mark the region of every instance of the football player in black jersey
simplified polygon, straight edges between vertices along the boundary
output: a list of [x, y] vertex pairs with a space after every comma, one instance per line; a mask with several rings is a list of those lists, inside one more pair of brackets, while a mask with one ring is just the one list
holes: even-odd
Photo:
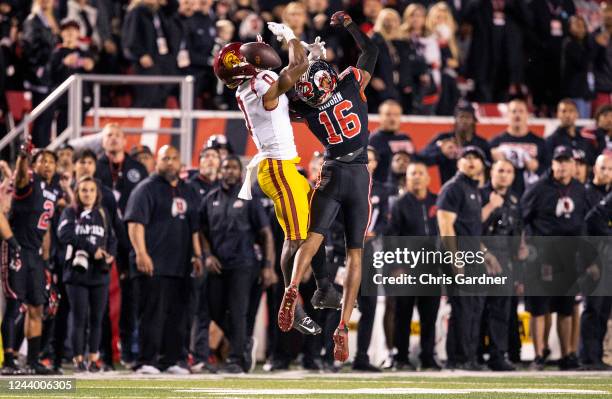
[[[33, 156], [34, 172], [30, 172], [30, 149], [27, 144], [21, 150], [16, 164], [15, 187], [10, 222], [16, 238], [21, 246], [21, 262], [14, 262], [9, 268], [9, 293], [15, 300], [26, 305], [25, 334], [28, 341], [28, 352], [27, 356], [29, 371], [34, 374], [48, 374], [52, 372], [39, 362], [38, 357], [41, 347], [43, 305], [46, 301], [45, 288], [46, 281], [45, 272], [45, 261], [48, 257], [50, 240], [49, 229], [56, 206], [62, 195], [62, 191], [55, 177], [57, 158], [53, 152], [42, 150]], [[4, 328], [6, 356], [11, 357], [18, 348], [15, 341], [16, 331]], [[13, 323], [16, 316], [12, 305], [11, 311], [5, 320], [6, 326]]]
[[294, 86], [299, 100], [293, 108], [299, 117], [303, 118], [313, 133], [325, 147], [324, 163], [312, 198], [309, 230], [307, 238], [296, 254], [291, 283], [286, 289], [278, 316], [279, 327], [286, 332], [291, 328], [298, 294], [298, 286], [309, 264], [323, 241], [324, 236], [341, 208], [344, 218], [347, 253], [347, 273], [344, 283], [343, 300], [340, 324], [334, 333], [334, 359], [345, 362], [348, 357], [348, 324], [356, 299], [361, 279], [361, 262], [365, 235], [371, 212], [369, 197], [371, 181], [367, 166], [367, 149], [369, 136], [367, 103], [363, 90], [370, 80], [378, 54], [377, 46], [362, 32], [347, 13], [340, 11], [331, 16], [331, 25], [346, 28], [355, 40], [361, 51], [356, 67], [350, 67], [338, 76], [329, 63], [312, 55], [325, 53], [318, 41], [305, 47], [311, 52], [308, 70]]

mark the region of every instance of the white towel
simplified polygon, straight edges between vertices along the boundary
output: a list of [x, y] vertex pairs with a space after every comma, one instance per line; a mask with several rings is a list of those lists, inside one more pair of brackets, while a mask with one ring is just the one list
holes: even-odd
[[260, 152], [253, 157], [249, 163], [246, 168], [246, 173], [244, 181], [240, 191], [237, 197], [244, 200], [252, 200], [252, 195], [251, 191], [253, 182], [256, 177], [257, 172], [259, 163], [266, 158], [265, 154]]

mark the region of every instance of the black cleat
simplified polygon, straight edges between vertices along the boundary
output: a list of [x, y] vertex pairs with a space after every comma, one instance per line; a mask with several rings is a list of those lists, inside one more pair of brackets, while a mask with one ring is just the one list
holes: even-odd
[[97, 361], [91, 361], [89, 364], [88, 368], [87, 370], [91, 373], [97, 373], [102, 371], [102, 369], [98, 363]]
[[28, 374], [37, 375], [53, 375], [54, 371], [53, 370], [48, 368], [38, 361], [29, 365], [28, 366], [27, 372]]
[[319, 359], [314, 359], [310, 357], [305, 357], [302, 361], [302, 367], [304, 370], [313, 371], [317, 371], [319, 372], [323, 370], [323, 365], [321, 360]]
[[243, 368], [238, 363], [234, 362], [227, 362], [226, 364], [219, 369], [219, 372], [223, 374], [244, 374], [245, 372]]
[[337, 310], [341, 309], [342, 294], [336, 290], [332, 284], [330, 284], [325, 288], [316, 290], [311, 299], [312, 306], [316, 309], [333, 309]]
[[297, 305], [295, 311], [295, 316], [292, 327], [301, 333], [305, 335], [316, 335], [320, 334], [322, 330], [320, 326], [315, 322], [306, 314], [301, 305]]
[[352, 366], [352, 369], [356, 371], [371, 372], [382, 372], [382, 370], [368, 362], [354, 362]]
[[422, 370], [438, 371], [442, 370], [442, 367], [437, 363], [435, 359], [428, 359], [426, 360], [422, 360], [419, 369]]
[[545, 360], [543, 357], [537, 356], [531, 364], [530, 364], [528, 369], [531, 371], [540, 371], [544, 370], [545, 366]]
[[498, 359], [500, 360], [489, 361], [488, 364], [489, 369], [493, 371], [514, 371], [516, 370], [515, 366], [510, 363], [505, 359]]
[[575, 354], [572, 353], [564, 357], [559, 360], [558, 365], [560, 370], [576, 370], [580, 368], [580, 364]]

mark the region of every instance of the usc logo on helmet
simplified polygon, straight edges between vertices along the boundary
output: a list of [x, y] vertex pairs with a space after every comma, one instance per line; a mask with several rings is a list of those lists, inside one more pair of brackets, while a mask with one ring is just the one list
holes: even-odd
[[239, 64], [240, 64], [240, 60], [238, 56], [232, 51], [230, 51], [223, 55], [223, 59], [222, 60], [223, 64], [226, 69], [230, 69]]

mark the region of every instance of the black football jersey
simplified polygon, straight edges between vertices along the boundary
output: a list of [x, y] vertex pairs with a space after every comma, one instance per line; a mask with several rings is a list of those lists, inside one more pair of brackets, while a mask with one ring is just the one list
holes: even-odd
[[368, 125], [368, 111], [366, 98], [362, 89], [363, 76], [361, 70], [353, 67], [349, 67], [339, 75], [336, 88], [332, 96], [324, 103], [317, 107], [311, 107], [303, 103], [294, 109], [301, 117], [305, 118], [309, 128], [325, 147], [325, 159], [333, 160], [348, 155], [362, 149], [361, 153], [349, 162], [352, 163], [367, 163], [367, 150], [369, 134]]
[[32, 174], [29, 184], [22, 188], [15, 191], [12, 206], [10, 220], [10, 224], [16, 239], [22, 247], [31, 250], [38, 251], [42, 245], [43, 236], [50, 227], [55, 210], [55, 205], [62, 195], [62, 191], [56, 179], [49, 184], [36, 174]]

